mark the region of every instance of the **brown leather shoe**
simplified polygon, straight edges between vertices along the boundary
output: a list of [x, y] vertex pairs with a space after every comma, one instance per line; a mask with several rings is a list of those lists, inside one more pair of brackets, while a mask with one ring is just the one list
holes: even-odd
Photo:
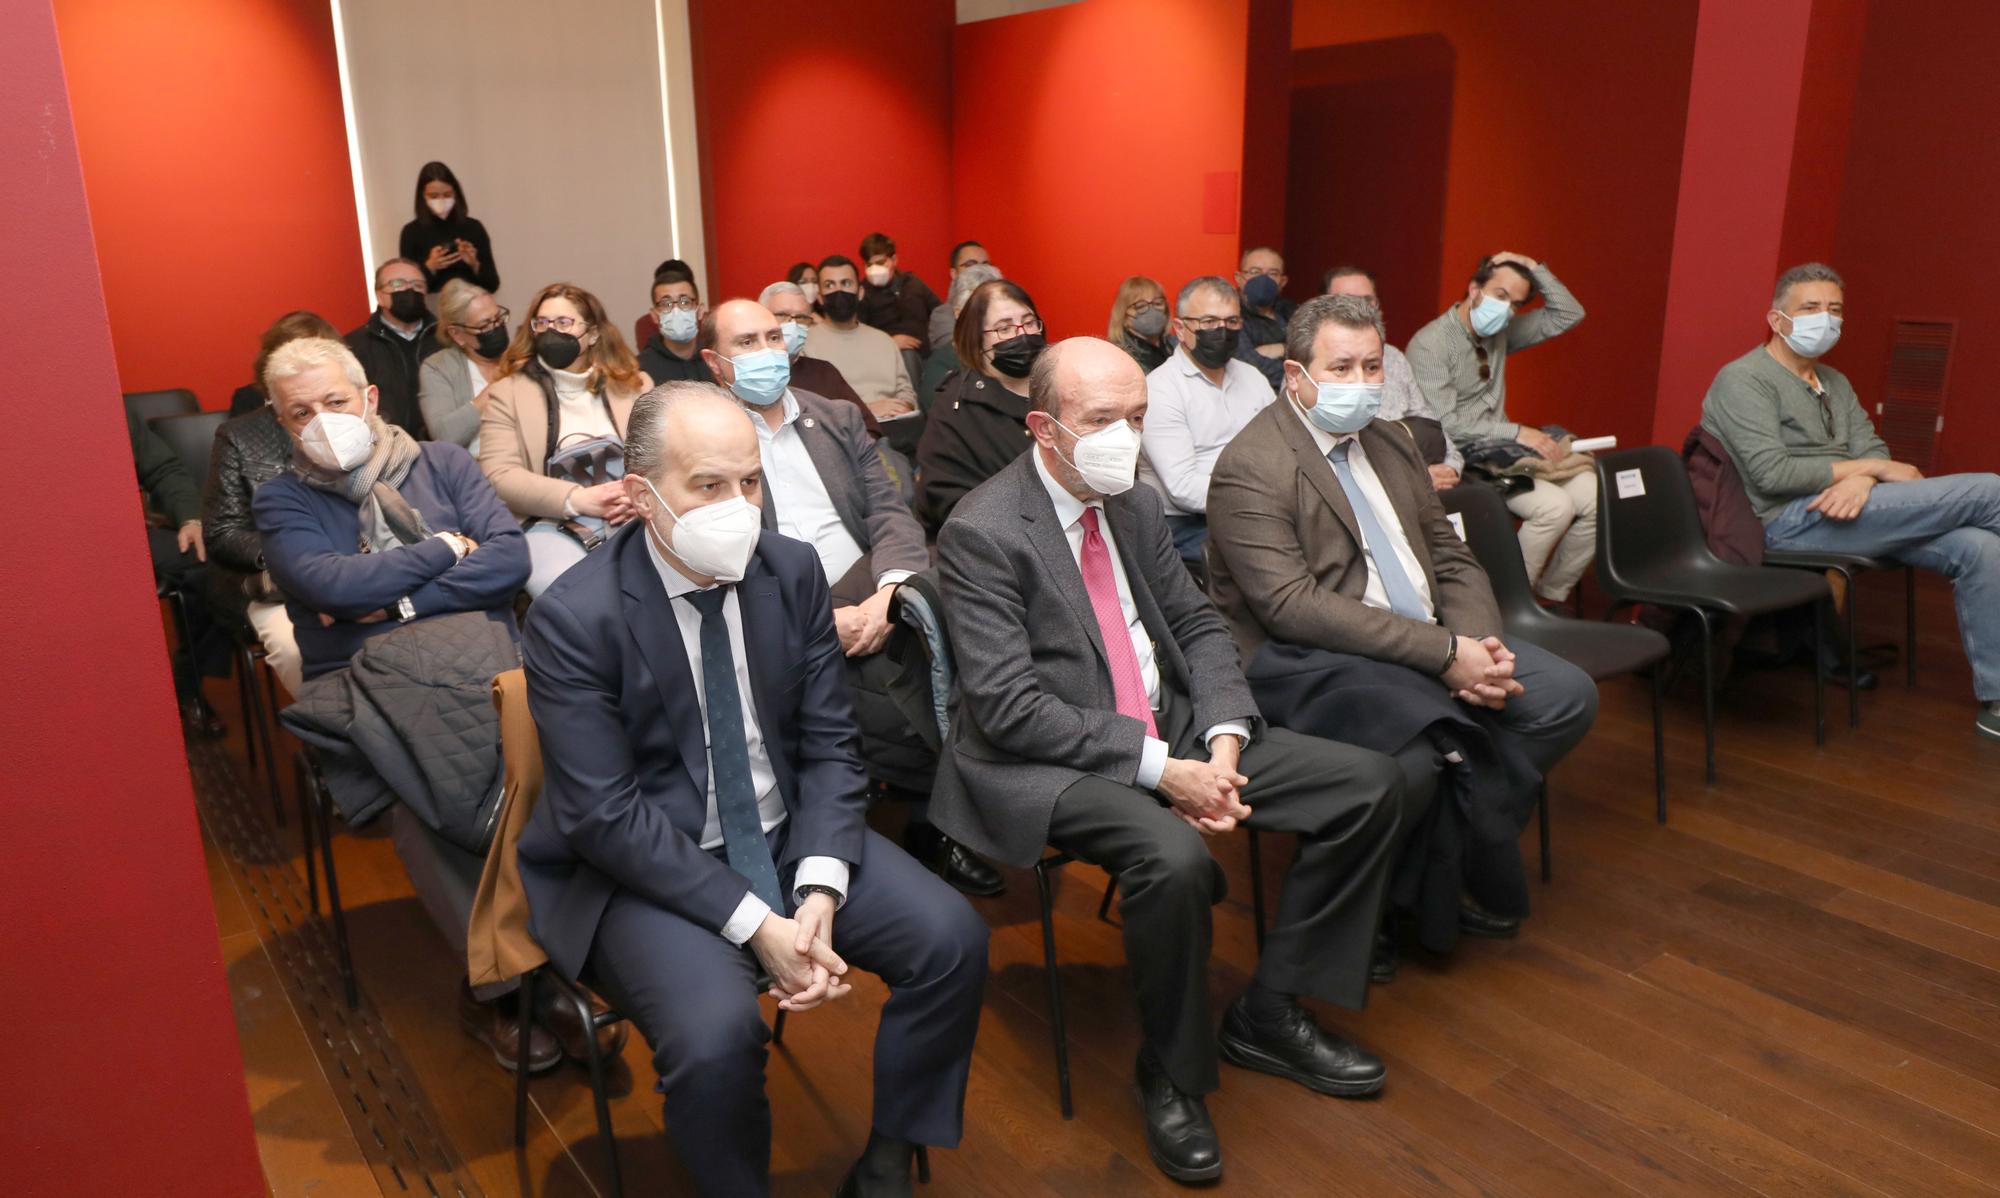
[[[561, 1000], [545, 1004], [538, 1013], [538, 1031], [546, 1027], [559, 1043], [561, 1052], [577, 1064], [587, 1064], [587, 1052], [584, 1039], [585, 1030], [578, 1020], [573, 1005]], [[621, 1053], [627, 1041], [629, 1024], [621, 1021], [608, 1027], [600, 1027], [595, 1031], [601, 1060], [608, 1061]], [[610, 1010], [609, 1004], [586, 989], [593, 1019]]]
[[[518, 1008], [512, 994], [491, 1002], [481, 1003], [474, 995], [468, 983], [461, 981], [459, 1015], [463, 1030], [488, 1048], [500, 1066], [511, 1073], [516, 1071], [519, 1059], [519, 1031]], [[554, 1036], [537, 1024], [530, 1027], [528, 1069], [531, 1074], [544, 1072], [562, 1064], [562, 1048]]]

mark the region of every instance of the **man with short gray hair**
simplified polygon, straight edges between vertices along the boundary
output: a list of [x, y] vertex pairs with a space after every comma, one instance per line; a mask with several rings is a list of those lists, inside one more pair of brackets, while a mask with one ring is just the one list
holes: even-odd
[[781, 280], [766, 286], [757, 300], [780, 321], [790, 362], [791, 379], [796, 386], [826, 398], [848, 402], [862, 410], [863, 422], [871, 437], [880, 438], [882, 430], [876, 416], [832, 362], [802, 354], [807, 338], [818, 319], [812, 304], [798, 284]]
[[1724, 444], [1765, 531], [1765, 546], [1775, 550], [1827, 551], [1885, 557], [1945, 574], [1953, 583], [1961, 637], [1973, 671], [1977, 733], [2000, 740], [2000, 474], [1974, 473], [1925, 478], [1913, 464], [1895, 461], [1845, 376], [1820, 360], [1839, 340], [1845, 314], [1843, 281], [1831, 267], [1808, 262], [1780, 275], [1765, 320], [1771, 331], [1764, 343], [1721, 369], [1704, 399], [1701, 427]]
[[1139, 477], [1160, 495], [1177, 549], [1186, 560], [1199, 562], [1205, 538], [1208, 482], [1217, 455], [1235, 434], [1273, 399], [1271, 387], [1237, 352], [1244, 325], [1239, 294], [1229, 281], [1218, 276], [1201, 276], [1188, 282], [1177, 295], [1170, 331], [1178, 343], [1172, 356], [1146, 376], [1148, 407]]

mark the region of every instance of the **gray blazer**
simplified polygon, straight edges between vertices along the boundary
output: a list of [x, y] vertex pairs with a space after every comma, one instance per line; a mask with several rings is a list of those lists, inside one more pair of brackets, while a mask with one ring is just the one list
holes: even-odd
[[450, 346], [425, 358], [419, 370], [418, 403], [431, 439], [452, 442], [470, 450], [480, 430], [481, 413], [472, 403], [479, 390], [473, 387], [470, 376], [470, 358], [456, 346]]
[[[931, 566], [923, 529], [890, 479], [857, 405], [795, 389], [791, 390], [800, 410], [796, 428], [845, 529], [870, 556], [871, 569], [878, 575], [889, 570], [920, 572]], [[765, 529], [777, 532], [777, 507], [782, 500], [766, 491], [762, 508], [762, 522]], [[831, 586], [842, 580], [828, 579]]]
[[[938, 828], [983, 854], [1023, 868], [1040, 856], [1059, 794], [1088, 773], [1130, 786], [1135, 781], [1145, 734], [1141, 722], [1118, 713], [1100, 632], [1079, 569], [1028, 451], [960, 501], [941, 531], [938, 547], [945, 611], [958, 672], [960, 700], [932, 794], [931, 817]], [[1257, 731], [1262, 723], [1223, 620], [1196, 586], [1170, 540], [1158, 494], [1142, 485], [1105, 501], [1105, 510], [1142, 622], [1155, 641], [1163, 684], [1177, 687], [1189, 697], [1197, 730], [1232, 721]]]

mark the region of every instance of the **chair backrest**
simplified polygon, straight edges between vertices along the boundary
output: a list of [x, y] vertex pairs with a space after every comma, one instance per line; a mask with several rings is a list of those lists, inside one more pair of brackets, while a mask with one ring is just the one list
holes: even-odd
[[929, 665], [932, 704], [940, 746], [948, 742], [950, 713], [955, 683], [955, 666], [935, 568], [910, 576], [896, 589], [896, 619], [914, 629], [923, 645]]
[[229, 418], [228, 413], [219, 411], [154, 417], [149, 420], [150, 427], [170, 446], [186, 468], [198, 489], [204, 486], [208, 474], [217, 429]]
[[1668, 578], [1678, 569], [1711, 567], [1719, 563], [1707, 546], [1693, 490], [1680, 455], [1665, 446], [1643, 446], [1598, 454], [1595, 466], [1600, 493], [1596, 569], [1600, 584], [1613, 597], [1622, 597], [1648, 580]]
[[1549, 624], [1552, 619], [1536, 600], [1521, 554], [1518, 537], [1502, 496], [1492, 487], [1468, 481], [1438, 494], [1444, 510], [1458, 516], [1465, 540], [1488, 577], [1505, 626], [1511, 634]]
[[524, 669], [514, 669], [498, 675], [493, 682], [493, 700], [499, 715], [503, 769], [503, 789], [492, 842], [488, 850], [468, 921], [468, 975], [475, 986], [510, 980], [546, 963], [548, 957], [529, 931], [529, 909], [520, 877], [517, 853], [518, 838], [541, 794], [543, 772], [542, 759], [536, 728], [528, 704]]
[[141, 422], [164, 416], [193, 414], [200, 410], [194, 391], [183, 388], [171, 389], [123, 393], [123, 399], [128, 415], [136, 415]]

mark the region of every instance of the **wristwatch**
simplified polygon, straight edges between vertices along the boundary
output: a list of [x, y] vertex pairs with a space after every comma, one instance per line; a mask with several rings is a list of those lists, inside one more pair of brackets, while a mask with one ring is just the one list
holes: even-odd
[[801, 905], [807, 896], [817, 893], [826, 895], [833, 900], [836, 906], [840, 905], [843, 896], [832, 887], [818, 884], [807, 884], [795, 887], [795, 893]]
[[399, 621], [407, 623], [416, 617], [416, 613], [409, 597], [405, 596], [398, 599], [396, 606]]

